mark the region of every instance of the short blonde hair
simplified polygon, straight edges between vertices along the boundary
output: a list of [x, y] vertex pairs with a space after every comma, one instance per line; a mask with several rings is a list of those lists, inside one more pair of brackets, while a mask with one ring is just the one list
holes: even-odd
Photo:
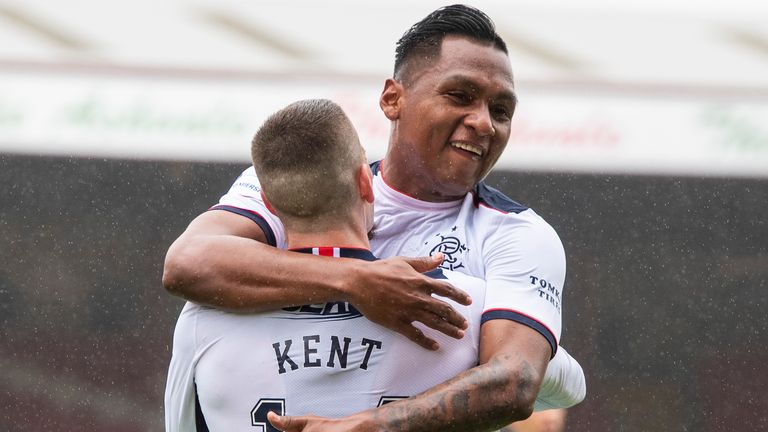
[[293, 103], [271, 115], [258, 130], [252, 141], [252, 160], [265, 195], [280, 217], [284, 219], [297, 219], [305, 222], [319, 223], [331, 217], [348, 213], [357, 193], [356, 172], [365, 159], [355, 128], [339, 105], [327, 99], [309, 99]]

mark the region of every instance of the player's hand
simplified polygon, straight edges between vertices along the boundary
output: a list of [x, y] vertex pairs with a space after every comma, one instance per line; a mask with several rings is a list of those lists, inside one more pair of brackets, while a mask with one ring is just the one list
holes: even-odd
[[286, 432], [347, 432], [354, 429], [360, 424], [352, 418], [333, 419], [310, 415], [304, 416], [280, 416], [270, 411], [267, 416], [268, 421], [277, 429]]
[[370, 262], [362, 261], [353, 273], [347, 289], [348, 300], [354, 305], [370, 320], [402, 334], [426, 349], [436, 350], [440, 347], [436, 341], [428, 337], [412, 323], [416, 321], [456, 339], [462, 338], [468, 325], [467, 320], [448, 303], [431, 295], [433, 294], [454, 300], [460, 304], [467, 305], [471, 304], [471, 299], [467, 293], [455, 287], [444, 280], [432, 278], [421, 273], [437, 268], [441, 263], [443, 258], [442, 253], [432, 257], [410, 258], [398, 257]]

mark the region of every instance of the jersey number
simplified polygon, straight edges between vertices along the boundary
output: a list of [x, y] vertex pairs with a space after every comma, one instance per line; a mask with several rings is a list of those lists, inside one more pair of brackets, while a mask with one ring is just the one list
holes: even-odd
[[389, 403], [408, 398], [404, 396], [382, 396], [379, 401], [378, 406], [379, 407]]
[[259, 400], [250, 413], [251, 417], [251, 425], [257, 427], [262, 432], [281, 432], [268, 422], [267, 417], [268, 412], [272, 411], [281, 416], [285, 414], [285, 399], [266, 399], [264, 398]]
[[[259, 400], [250, 413], [252, 426], [259, 428], [261, 432], [281, 432], [272, 426], [267, 419], [267, 414], [272, 411], [279, 415], [285, 415], [285, 399], [263, 398]], [[406, 397], [390, 396], [382, 396], [379, 401], [378, 406], [380, 407], [388, 403], [407, 398]]]

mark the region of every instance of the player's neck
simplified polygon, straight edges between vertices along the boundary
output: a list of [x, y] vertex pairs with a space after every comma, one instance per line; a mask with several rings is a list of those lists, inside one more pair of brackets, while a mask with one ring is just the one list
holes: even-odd
[[448, 202], [461, 200], [466, 196], [466, 192], [452, 195], [444, 195], [439, 192], [425, 175], [421, 174], [418, 170], [407, 170], [411, 163], [402, 158], [402, 156], [392, 150], [391, 144], [390, 149], [385, 158], [381, 163], [382, 177], [387, 185], [401, 193], [421, 201], [430, 202]]
[[370, 246], [366, 232], [364, 227], [346, 226], [338, 226], [322, 232], [304, 232], [292, 230], [286, 226], [287, 245], [289, 249], [294, 249], [314, 247], [332, 247], [357, 248], [370, 250]]

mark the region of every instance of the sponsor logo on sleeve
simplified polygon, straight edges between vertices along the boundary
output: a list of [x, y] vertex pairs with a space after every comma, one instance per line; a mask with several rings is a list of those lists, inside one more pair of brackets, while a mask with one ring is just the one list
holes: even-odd
[[545, 300], [555, 307], [559, 314], [561, 311], [561, 294], [559, 289], [546, 280], [536, 276], [531, 275], [529, 277], [532, 285], [536, 286], [540, 298]]
[[244, 188], [259, 193], [261, 190], [259, 186], [253, 183], [246, 181], [239, 181], [234, 184], [234, 187], [239, 188]]

